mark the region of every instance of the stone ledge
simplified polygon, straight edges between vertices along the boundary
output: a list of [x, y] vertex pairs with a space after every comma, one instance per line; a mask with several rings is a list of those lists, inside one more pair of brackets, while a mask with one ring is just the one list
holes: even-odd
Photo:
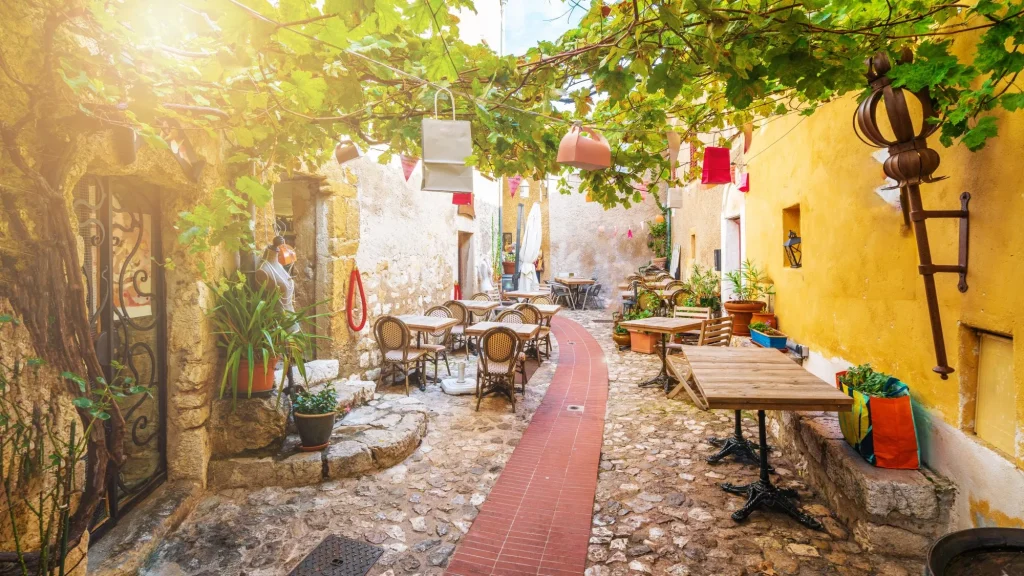
[[202, 492], [198, 484], [186, 481], [166, 482], [123, 518], [111, 531], [89, 548], [88, 559], [88, 573], [109, 576], [127, 576], [139, 574], [146, 559], [159, 543], [180, 524], [196, 505]]
[[845, 442], [835, 414], [819, 412], [809, 413], [773, 412], [770, 428], [780, 445], [798, 464], [813, 487], [825, 497], [839, 518], [852, 527], [855, 539], [868, 550], [906, 557], [924, 557], [929, 542], [946, 531], [955, 490], [950, 482], [925, 468], [918, 470], [895, 470], [878, 468], [869, 464]]
[[416, 450], [426, 433], [429, 408], [418, 399], [404, 396], [392, 396], [370, 401], [368, 405], [357, 408], [336, 424], [330, 445], [320, 452], [305, 453], [297, 451], [298, 438], [292, 434], [286, 439], [282, 448], [276, 455], [226, 458], [210, 461], [209, 484], [210, 489], [239, 488], [254, 488], [270, 486], [297, 486], [315, 484], [323, 481], [355, 476], [390, 467], [401, 462]]

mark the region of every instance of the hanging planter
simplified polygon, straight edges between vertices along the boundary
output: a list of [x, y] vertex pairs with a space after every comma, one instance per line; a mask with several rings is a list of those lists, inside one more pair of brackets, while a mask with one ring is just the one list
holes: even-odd
[[[578, 168], [584, 170], [596, 170], [611, 167], [611, 157], [609, 144], [605, 138], [596, 131], [587, 127], [583, 127], [581, 123], [576, 122], [560, 142], [557, 158], [558, 163]], [[585, 138], [581, 137], [584, 131], [591, 137]]]
[[728, 148], [714, 147], [706, 147], [704, 153], [704, 159], [702, 169], [702, 184], [725, 184], [732, 183], [730, 163], [730, 152]]
[[[471, 125], [470, 121], [460, 121], [455, 119], [454, 99], [450, 91], [442, 89], [434, 94], [435, 117], [422, 119], [422, 129], [423, 169], [421, 189], [427, 191], [452, 192], [464, 192], [473, 190], [473, 167], [466, 165], [466, 158], [472, 155]], [[443, 120], [438, 118], [438, 97], [443, 92], [447, 93], [452, 102], [452, 120]]]

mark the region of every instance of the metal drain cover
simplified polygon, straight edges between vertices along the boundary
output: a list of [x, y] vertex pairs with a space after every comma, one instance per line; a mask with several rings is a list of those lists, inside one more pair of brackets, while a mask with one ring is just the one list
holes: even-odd
[[337, 535], [329, 535], [291, 572], [290, 576], [364, 576], [377, 561], [382, 554], [382, 548]]
[[570, 412], [576, 412], [581, 413], [585, 410], [583, 405], [568, 405], [566, 409]]

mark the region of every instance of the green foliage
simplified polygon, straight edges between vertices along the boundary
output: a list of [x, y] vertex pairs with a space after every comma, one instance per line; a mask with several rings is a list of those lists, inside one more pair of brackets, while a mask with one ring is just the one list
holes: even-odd
[[[235, 181], [237, 192], [223, 186], [215, 190], [207, 202], [199, 204], [190, 211], [180, 212], [176, 228], [179, 232], [178, 241], [187, 247], [188, 253], [193, 255], [208, 252], [212, 246], [220, 245], [232, 252], [240, 250], [256, 251], [255, 239], [250, 221], [249, 202], [256, 208], [261, 208], [268, 204], [272, 198], [271, 191], [249, 176], [242, 176]], [[196, 262], [205, 277], [205, 265], [201, 259]]]
[[887, 397], [892, 384], [897, 379], [887, 374], [874, 371], [869, 364], [863, 364], [855, 367], [850, 367], [846, 373], [841, 375], [839, 379], [840, 383], [850, 387], [868, 396], [883, 397]]
[[216, 305], [207, 313], [215, 327], [214, 333], [219, 335], [218, 345], [224, 349], [227, 360], [220, 386], [220, 397], [224, 397], [230, 385], [233, 400], [237, 398], [236, 383], [240, 366], [244, 363], [248, 370], [248, 396], [252, 393], [253, 377], [257, 364], [263, 364], [267, 370], [274, 370], [274, 366], [265, 366], [268, 361], [278, 358], [283, 360], [284, 375], [293, 363], [297, 366], [301, 376], [306, 379], [304, 358], [312, 349], [314, 336], [303, 331], [302, 326], [311, 326], [317, 315], [312, 312], [315, 305], [291, 312], [281, 308], [279, 291], [261, 286], [253, 288], [240, 273], [234, 277], [226, 277], [207, 286], [216, 294]]
[[685, 302], [685, 306], [710, 308], [714, 310], [719, 310], [721, 306], [721, 279], [719, 273], [711, 268], [703, 268], [695, 262], [687, 281], [687, 290], [688, 294]]
[[318, 392], [312, 393], [304, 390], [298, 393], [293, 401], [294, 411], [299, 414], [313, 415], [326, 414], [337, 411], [337, 394], [333, 387], [327, 386]]
[[652, 250], [656, 258], [662, 258], [667, 257], [668, 253], [667, 236], [668, 224], [667, 220], [659, 223], [653, 221], [648, 223], [648, 235], [647, 244], [648, 248]]
[[754, 322], [749, 324], [749, 328], [756, 331], [769, 336], [781, 336], [784, 334], [777, 330], [766, 323], [762, 322]]
[[629, 312], [623, 315], [623, 320], [640, 320], [650, 318], [654, 316], [654, 312], [650, 310], [640, 309], [634, 309]]
[[508, 252], [503, 252], [502, 257], [502, 262], [515, 262], [516, 258], [516, 251], [510, 251]]
[[725, 278], [731, 288], [733, 301], [746, 302], [758, 301], [766, 296], [774, 294], [773, 284], [763, 271], [750, 260], [745, 260], [739, 269], [725, 273]]
[[615, 324], [614, 329], [614, 333], [618, 335], [623, 335], [628, 334], [628, 330], [627, 329], [622, 327], [618, 324]]

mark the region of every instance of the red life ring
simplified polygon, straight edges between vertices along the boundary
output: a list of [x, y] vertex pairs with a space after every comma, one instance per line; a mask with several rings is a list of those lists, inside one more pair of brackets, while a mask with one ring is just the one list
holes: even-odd
[[[358, 332], [363, 329], [367, 321], [367, 303], [365, 293], [361, 281], [361, 277], [357, 268], [353, 268], [350, 275], [350, 281], [348, 289], [346, 302], [348, 327], [352, 330]], [[360, 305], [361, 319], [358, 326], [354, 323], [353, 312], [353, 303], [354, 289], [358, 285], [361, 307]]]

